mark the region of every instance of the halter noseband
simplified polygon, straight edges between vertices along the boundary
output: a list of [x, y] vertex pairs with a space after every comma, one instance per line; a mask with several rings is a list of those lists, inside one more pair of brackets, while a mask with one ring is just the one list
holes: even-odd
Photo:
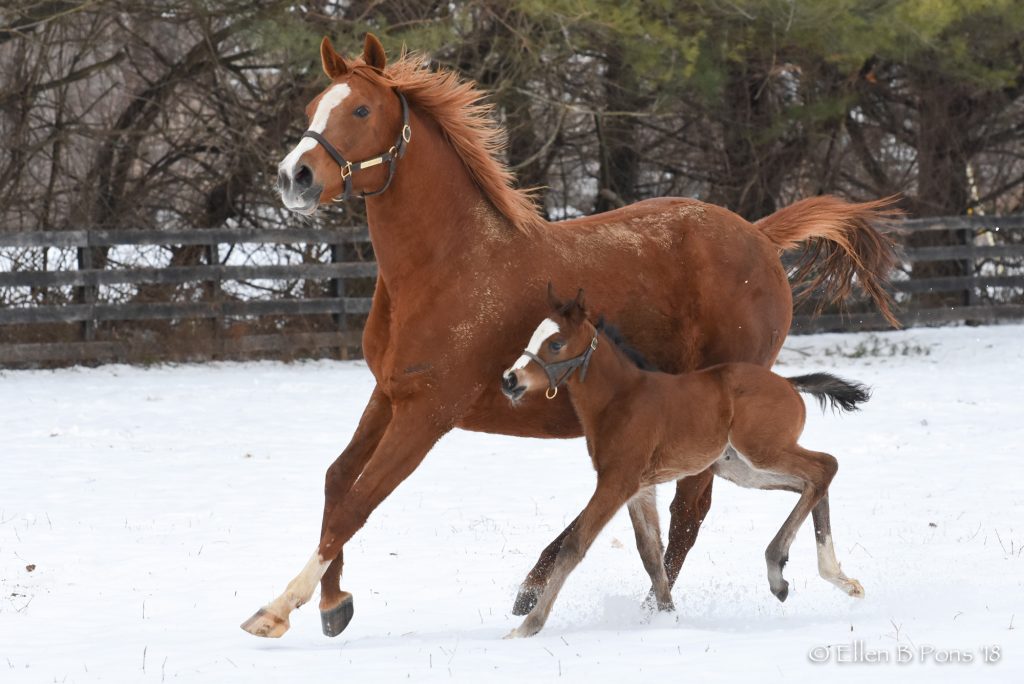
[[545, 392], [546, 399], [553, 399], [557, 396], [558, 388], [564, 384], [576, 369], [580, 368], [579, 378], [582, 383], [585, 379], [591, 357], [598, 345], [598, 333], [596, 332], [588, 347], [582, 354], [567, 360], [551, 363], [546, 363], [536, 354], [526, 349], [522, 353], [538, 364], [549, 378], [549, 387]]
[[339, 197], [333, 198], [333, 202], [342, 202], [350, 199], [352, 192], [352, 174], [357, 171], [373, 167], [384, 163], [388, 164], [388, 174], [387, 179], [383, 186], [376, 191], [360, 193], [363, 198], [381, 194], [389, 187], [393, 179], [398, 159], [404, 156], [406, 146], [411, 140], [412, 131], [409, 122], [409, 108], [405, 97], [397, 88], [393, 90], [402, 104], [402, 127], [394, 145], [387, 151], [375, 157], [359, 162], [349, 162], [340, 153], [322, 134], [312, 130], [306, 130], [301, 137], [309, 137], [318, 142], [340, 167], [341, 177], [344, 183], [344, 193]]

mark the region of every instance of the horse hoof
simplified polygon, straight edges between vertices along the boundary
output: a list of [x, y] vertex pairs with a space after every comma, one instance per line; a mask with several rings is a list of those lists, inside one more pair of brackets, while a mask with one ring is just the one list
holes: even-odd
[[855, 598], [864, 598], [865, 594], [863, 586], [856, 579], [850, 579], [846, 584], [845, 590], [848, 595]]
[[265, 609], [261, 608], [252, 616], [240, 625], [243, 630], [255, 636], [270, 638], [279, 638], [289, 629], [290, 625], [288, 618], [282, 618], [269, 612]]
[[780, 586], [777, 590], [773, 588], [772, 592], [777, 598], [781, 602], [785, 602], [788, 596], [789, 589], [789, 585], [787, 581], [783, 580]]
[[518, 616], [524, 616], [529, 614], [537, 604], [539, 598], [539, 594], [535, 589], [524, 586], [519, 589], [511, 614]]
[[329, 637], [335, 637], [342, 633], [347, 627], [354, 615], [354, 604], [352, 594], [343, 591], [340, 603], [335, 607], [325, 610], [321, 607], [321, 618], [323, 634]]

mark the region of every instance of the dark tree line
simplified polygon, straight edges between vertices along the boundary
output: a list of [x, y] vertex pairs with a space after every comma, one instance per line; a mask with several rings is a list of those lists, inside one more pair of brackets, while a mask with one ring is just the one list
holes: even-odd
[[[1010, 0], [967, 0], [953, 4], [919, 0], [704, 0], [616, 2], [612, 0], [361, 0], [296, 3], [271, 0], [14, 0], [0, 10], [0, 229], [268, 227], [298, 220], [281, 210], [273, 188], [275, 166], [303, 128], [303, 106], [324, 84], [316, 46], [322, 34], [355, 51], [367, 29], [379, 34], [393, 55], [405, 46], [425, 52], [436, 64], [457, 69], [489, 90], [508, 133], [508, 160], [525, 186], [543, 187], [544, 209], [552, 219], [604, 210], [656, 195], [700, 196], [754, 220], [804, 196], [830, 192], [858, 200], [902, 192], [904, 209], [914, 216], [1020, 212], [1024, 205], [1024, 4]], [[171, 248], [164, 262], [182, 265], [199, 262], [199, 249]], [[318, 219], [357, 225], [364, 220], [355, 205]], [[949, 273], [957, 264], [922, 264], [917, 274]], [[112, 255], [100, 250], [92, 261], [100, 266]], [[46, 253], [23, 258], [46, 261]]]

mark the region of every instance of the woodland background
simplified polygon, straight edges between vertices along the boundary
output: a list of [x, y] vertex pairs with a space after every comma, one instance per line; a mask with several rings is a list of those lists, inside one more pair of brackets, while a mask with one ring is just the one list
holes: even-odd
[[[524, 186], [542, 186], [543, 209], [551, 219], [594, 213], [651, 196], [684, 195], [724, 205], [753, 221], [799, 198], [829, 192], [859, 201], [901, 192], [901, 206], [911, 217], [1024, 212], [1024, 4], [1016, 0], [638, 0], [415, 0], [294, 3], [274, 0], [8, 0], [0, 10], [0, 230], [269, 228], [301, 221], [281, 208], [274, 187], [276, 165], [305, 128], [304, 106], [325, 84], [316, 48], [325, 34], [347, 55], [360, 51], [364, 31], [380, 35], [392, 58], [408, 45], [439, 66], [454, 68], [486, 89], [508, 134], [508, 160]], [[203, 247], [169, 246], [135, 250], [93, 249], [92, 267], [200, 264]], [[75, 259], [74, 250], [24, 249], [5, 251], [3, 269], [59, 269]], [[0, 307], [72, 301], [74, 287], [0, 290]], [[108, 299], [149, 300], [191, 296], [189, 286], [141, 285], [110, 289]], [[323, 260], [315, 248], [297, 244], [243, 256], [259, 263]], [[363, 225], [360, 203], [321, 213], [316, 225]], [[959, 274], [965, 262], [914, 263], [912, 277]], [[295, 282], [247, 285], [275, 296], [320, 285]], [[942, 231], [912, 235], [918, 246], [963, 238]]]

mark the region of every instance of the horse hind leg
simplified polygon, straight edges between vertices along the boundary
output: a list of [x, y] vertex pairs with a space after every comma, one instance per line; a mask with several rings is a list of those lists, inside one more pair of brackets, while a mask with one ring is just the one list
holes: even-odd
[[629, 501], [628, 508], [636, 539], [637, 548], [644, 566], [652, 582], [651, 592], [645, 604], [660, 611], [674, 611], [675, 607], [672, 601], [668, 579], [663, 560], [664, 549], [662, 543], [658, 512], [656, 506], [656, 490], [652, 485], [643, 489]]
[[831, 535], [829, 505], [829, 499], [826, 493], [812, 511], [812, 519], [814, 524], [819, 573], [822, 578], [834, 585], [848, 595], [857, 598], [863, 598], [865, 594], [863, 587], [856, 579], [849, 578], [844, 574], [836, 557]]

